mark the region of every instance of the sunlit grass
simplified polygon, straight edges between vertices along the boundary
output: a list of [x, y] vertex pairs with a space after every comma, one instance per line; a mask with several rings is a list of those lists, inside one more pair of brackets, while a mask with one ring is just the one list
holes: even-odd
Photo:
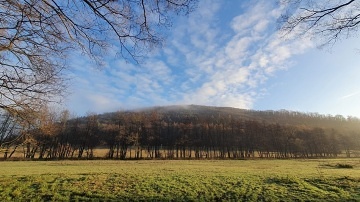
[[[176, 201], [216, 201], [220, 200], [267, 201], [299, 201], [324, 200], [328, 201], [351, 200], [356, 201], [360, 200], [360, 159], [328, 159], [324, 160], [200, 160], [162, 160], [152, 161], [148, 160], [136, 161], [110, 161], [106, 160], [92, 161], [34, 161], [0, 162], [0, 201], [29, 200], [37, 201], [42, 200], [64, 201], [73, 200], [109, 200], [120, 201], [135, 200]], [[353, 165], [352, 169], [343, 169], [335, 166], [339, 164], [344, 165]]]

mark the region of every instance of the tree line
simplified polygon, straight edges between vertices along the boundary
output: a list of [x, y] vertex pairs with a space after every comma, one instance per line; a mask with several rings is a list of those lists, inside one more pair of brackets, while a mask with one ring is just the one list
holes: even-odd
[[[187, 158], [200, 159], [214, 159], [275, 158], [300, 158], [335, 157], [342, 155], [349, 157], [356, 155], [356, 151], [360, 149], [360, 131], [346, 131], [333, 128], [310, 127], [303, 125], [287, 125], [243, 118], [221, 113], [204, 115], [193, 113], [179, 112], [164, 113], [156, 110], [136, 112], [119, 112], [105, 115], [89, 114], [85, 117], [71, 118], [68, 110], [57, 114], [45, 107], [32, 121], [20, 122], [8, 114], [3, 114], [1, 119], [0, 136], [1, 151], [4, 159], [14, 158], [16, 153], [21, 153], [21, 158], [30, 159], [88, 159], [97, 158], [120, 159], [141, 159], [145, 158], [158, 159], [183, 159]], [[101, 156], [96, 154], [95, 150], [100, 148], [107, 151]], [[354, 119], [346, 120], [338, 118], [340, 122], [354, 121]]]

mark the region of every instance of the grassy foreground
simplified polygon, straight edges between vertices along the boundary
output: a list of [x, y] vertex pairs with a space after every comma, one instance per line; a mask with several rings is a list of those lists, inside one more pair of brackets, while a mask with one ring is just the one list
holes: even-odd
[[95, 201], [360, 201], [360, 159], [328, 159], [324, 160], [199, 160], [171, 160], [113, 161], [102, 160], [90, 161], [38, 161], [0, 162], [0, 201], [82, 201], [86, 200]]

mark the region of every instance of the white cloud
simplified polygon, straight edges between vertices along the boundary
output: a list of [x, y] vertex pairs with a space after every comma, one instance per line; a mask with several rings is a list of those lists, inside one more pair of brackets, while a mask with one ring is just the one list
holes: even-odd
[[75, 111], [81, 115], [89, 111], [98, 113], [118, 110], [122, 108], [132, 108], [141, 106], [152, 105], [155, 103], [165, 103], [165, 99], [160, 94], [165, 91], [163, 85], [169, 85], [172, 81], [171, 69], [163, 61], [149, 61], [141, 66], [136, 66], [132, 64], [117, 60], [108, 61], [108, 67], [101, 69], [90, 68], [86, 60], [81, 60], [74, 56], [72, 74], [74, 75], [72, 81], [73, 84], [70, 89], [71, 93], [68, 99], [67, 104], [71, 111]]
[[356, 91], [358, 92], [354, 92], [346, 95], [339, 98], [339, 100], [343, 100], [348, 99], [359, 94], [360, 94], [360, 91]]
[[[186, 71], [190, 77], [194, 77], [183, 84], [188, 89], [194, 88], [187, 92], [183, 99], [184, 103], [194, 103], [212, 105], [222, 105], [245, 108], [251, 108], [256, 99], [259, 94], [256, 91], [260, 84], [266, 81], [267, 77], [288, 65], [288, 61], [293, 55], [301, 53], [306, 49], [311, 47], [311, 42], [303, 39], [302, 41], [290, 40], [284, 40], [274, 29], [277, 17], [279, 17], [282, 8], [277, 7], [267, 1], [260, 1], [242, 14], [233, 18], [229, 25], [234, 31], [226, 43], [222, 41], [218, 42], [213, 38], [203, 38], [200, 46], [191, 41], [194, 46], [192, 49], [182, 48], [177, 50], [186, 56], [189, 67]], [[196, 28], [191, 26], [184, 32], [190, 34], [190, 38], [200, 39], [203, 33], [213, 33], [218, 34], [218, 30], [211, 27], [199, 24], [198, 16], [193, 17], [189, 19], [189, 25], [197, 24]], [[202, 84], [197, 87], [192, 86], [190, 82], [199, 82], [203, 79]], [[212, 23], [214, 16], [208, 16], [207, 20], [201, 23]], [[172, 42], [176, 45], [182, 43], [180, 41], [185, 39], [179, 39]], [[197, 29], [202, 27], [201, 32]], [[216, 50], [211, 47], [217, 47]]]
[[[199, 10], [191, 14], [188, 19], [183, 19], [178, 26], [173, 28], [173, 32], [162, 52], [150, 59], [140, 66], [136, 66], [119, 60], [108, 61], [108, 69], [101, 71], [93, 71], [88, 73], [86, 65], [79, 63], [76, 81], [83, 90], [77, 91], [73, 98], [78, 105], [88, 106], [107, 111], [116, 110], [120, 108], [139, 107], [152, 105], [175, 104], [197, 104], [251, 108], [258, 97], [264, 89], [262, 85], [267, 78], [277, 71], [286, 67], [291, 57], [302, 52], [311, 46], [309, 39], [295, 40], [283, 40], [274, 28], [276, 21], [283, 8], [274, 5], [268, 1], [260, 1], [243, 11], [241, 15], [235, 16], [229, 21], [222, 22], [218, 15], [222, 13], [220, 1], [200, 1]], [[85, 102], [81, 99], [89, 99]]]

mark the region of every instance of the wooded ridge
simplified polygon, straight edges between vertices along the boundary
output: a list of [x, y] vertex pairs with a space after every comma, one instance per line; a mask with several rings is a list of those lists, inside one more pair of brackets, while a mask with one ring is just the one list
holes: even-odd
[[[141, 159], [145, 158], [162, 159], [182, 159], [186, 158], [197, 159], [204, 159], [217, 158], [222, 159], [267, 158], [304, 158], [327, 157], [350, 157], [359, 156], [360, 144], [360, 120], [355, 117], [344, 117], [340, 115], [323, 115], [316, 113], [304, 113], [284, 110], [276, 111], [261, 111], [241, 109], [226, 107], [214, 107], [193, 105], [179, 106], [154, 107], [139, 110], [123, 111], [101, 114], [89, 114], [88, 116], [69, 119], [67, 112], [56, 116], [52, 113], [46, 112], [26, 128], [19, 129], [18, 125], [11, 121], [11, 117], [4, 116], [0, 135], [1, 151], [5, 159], [11, 158], [16, 151], [21, 151], [24, 159], [59, 159], [78, 158]], [[93, 151], [98, 148], [107, 150], [106, 155], [99, 156]]]

